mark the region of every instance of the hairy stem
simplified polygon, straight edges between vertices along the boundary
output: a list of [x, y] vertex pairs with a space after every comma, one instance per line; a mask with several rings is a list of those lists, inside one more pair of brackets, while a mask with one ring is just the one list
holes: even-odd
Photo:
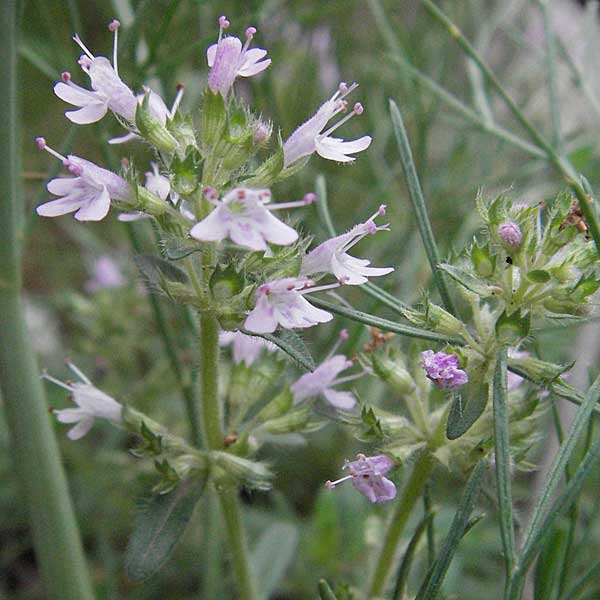
[[[204, 430], [206, 442], [210, 450], [223, 450], [223, 439], [222, 418], [218, 392], [218, 358], [219, 352], [218, 339], [219, 327], [218, 322], [214, 316], [207, 314], [202, 314], [200, 320], [201, 331], [200, 348], [200, 387]], [[219, 491], [219, 497], [228, 536], [228, 546], [231, 553], [238, 589], [238, 597], [242, 600], [256, 600], [256, 594], [255, 587], [249, 565], [247, 540], [236, 489], [226, 488]]]

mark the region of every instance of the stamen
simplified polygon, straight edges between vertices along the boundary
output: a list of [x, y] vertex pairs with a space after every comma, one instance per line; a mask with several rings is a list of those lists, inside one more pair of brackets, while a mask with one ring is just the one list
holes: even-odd
[[242, 49], [242, 55], [248, 48], [253, 38], [257, 31], [255, 27], [248, 27], [246, 30], [246, 41]]
[[348, 339], [348, 332], [346, 329], [342, 329], [339, 334], [338, 338], [329, 352], [325, 360], [329, 360], [335, 353], [341, 344], [344, 340]]
[[364, 108], [362, 104], [358, 102], [355, 104], [353, 108], [354, 113], [357, 115], [359, 115], [363, 113], [364, 112]]
[[182, 99], [184, 92], [185, 87], [183, 83], [177, 83], [177, 93], [173, 102], [173, 104], [169, 112], [170, 119], [173, 119], [178, 109]]
[[298, 290], [300, 294], [304, 294], [309, 293], [334, 289], [340, 287], [346, 283], [344, 282], [350, 278], [347, 277], [343, 277], [336, 283], [313, 287], [309, 287], [301, 290]]
[[217, 190], [213, 187], [208, 186], [204, 190], [204, 195], [207, 200], [212, 203], [216, 203], [218, 200], [218, 194]]
[[68, 360], [66, 360], [65, 363], [69, 369], [75, 373], [85, 384], [92, 385], [92, 383], [87, 377], [78, 367]]
[[319, 135], [319, 138], [324, 138], [328, 136], [337, 129], [350, 119], [356, 114], [360, 114], [364, 111], [356, 112], [356, 107], [358, 106], [363, 107], [358, 102], [351, 112], [323, 133]]
[[45, 379], [66, 390], [72, 393], [73, 391], [72, 387], [69, 386], [63, 382], [51, 376], [46, 372], [44, 371], [41, 376], [42, 379]]
[[229, 28], [230, 24], [225, 15], [221, 15], [218, 20], [219, 26], [219, 31], [218, 42], [220, 42], [222, 38], [222, 35], [224, 30]]
[[[340, 378], [334, 380], [329, 386], [340, 385], [358, 379], [366, 375], [368, 371], [362, 371], [355, 374]], [[353, 364], [350, 360], [349, 362], [351, 363], [349, 366]]]
[[69, 83], [71, 80], [71, 76], [70, 72], [64, 71], [66, 72], [61, 73], [61, 80], [65, 83]]
[[348, 480], [353, 478], [353, 475], [349, 475], [332, 482], [331, 480], [327, 480], [324, 485], [329, 489], [333, 489], [338, 485]]
[[108, 29], [112, 32], [114, 32], [113, 49], [113, 66], [115, 73], [118, 78], [118, 63], [117, 59], [118, 37], [118, 30], [120, 26], [120, 22], [114, 18], [108, 25]]
[[39, 149], [44, 150], [60, 160], [65, 164], [69, 161], [62, 155], [53, 149], [51, 147], [47, 146], [45, 138], [41, 137], [35, 137], [35, 141]]
[[272, 211], [277, 210], [299, 207], [303, 207], [309, 205], [318, 200], [317, 195], [313, 193], [309, 193], [304, 196], [302, 200], [298, 201], [294, 201], [285, 203], [279, 203], [272, 205], [266, 206], [267, 209]]
[[83, 173], [83, 168], [79, 165], [67, 159], [63, 161], [64, 166], [74, 175], [78, 177], [79, 175], [80, 177]]
[[84, 44], [81, 40], [77, 33], [72, 38], [80, 47], [89, 58], [92, 62], [95, 58], [94, 56], [91, 52]]

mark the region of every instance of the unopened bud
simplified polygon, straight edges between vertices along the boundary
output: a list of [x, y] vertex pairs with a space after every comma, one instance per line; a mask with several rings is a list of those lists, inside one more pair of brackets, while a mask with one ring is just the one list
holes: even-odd
[[386, 352], [374, 352], [371, 356], [374, 373], [389, 385], [396, 392], [401, 395], [406, 395], [411, 393], [415, 388], [415, 382], [406, 367], [403, 360], [398, 356], [391, 357]]
[[141, 104], [137, 107], [135, 119], [136, 125], [141, 135], [149, 142], [162, 152], [171, 153], [177, 149], [177, 141], [163, 124], [152, 114], [149, 104], [149, 93], [147, 93], [144, 98]]
[[[232, 480], [238, 484], [242, 484], [252, 488], [265, 490], [270, 489], [273, 476], [269, 470], [264, 464], [246, 459], [227, 452], [217, 451], [212, 451], [209, 456], [214, 466], [220, 468], [227, 479]], [[217, 475], [217, 482], [219, 478]]]
[[150, 191], [145, 186], [137, 185], [137, 204], [131, 208], [138, 210], [154, 216], [159, 216], [165, 213], [168, 207], [167, 203], [158, 196]]
[[513, 250], [517, 249], [521, 245], [523, 236], [519, 225], [513, 221], [507, 221], [499, 225], [498, 230], [498, 234], [504, 245]]
[[254, 127], [253, 137], [253, 141], [255, 145], [262, 145], [269, 141], [272, 133], [272, 126], [270, 123], [266, 123], [262, 121], [258, 121]]
[[509, 355], [508, 363], [509, 367], [514, 367], [528, 379], [532, 381], [549, 385], [573, 366], [573, 363], [566, 365], [559, 365], [544, 361], [530, 356], [518, 358], [511, 358]]

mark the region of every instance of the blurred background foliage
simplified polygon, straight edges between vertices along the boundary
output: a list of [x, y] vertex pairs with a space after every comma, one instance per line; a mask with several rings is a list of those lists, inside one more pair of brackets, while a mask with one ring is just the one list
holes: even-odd
[[[480, 227], [473, 200], [480, 187], [489, 195], [508, 189], [518, 199], [534, 203], [554, 196], [565, 184], [544, 162], [484, 131], [493, 123], [519, 133], [507, 110], [448, 36], [411, 0], [222, 0], [24, 0], [21, 49], [24, 180], [28, 239], [24, 266], [30, 327], [42, 365], [56, 375], [64, 375], [63, 358], [70, 357], [104, 390], [153, 414], [184, 434], [188, 433], [180, 392], [157, 331], [155, 316], [133, 262], [132, 254], [152, 248], [154, 232], [147, 222], [124, 226], [113, 214], [101, 223], [78, 224], [69, 217], [47, 220], [35, 216], [34, 207], [48, 196], [43, 184], [61, 168], [34, 147], [33, 137], [44, 134], [50, 145], [118, 170], [121, 156], [132, 153], [141, 172], [150, 168], [144, 146], [108, 147], [105, 141], [120, 132], [114, 118], [80, 128], [62, 116], [66, 107], [51, 91], [64, 69], [83, 82], [76, 63], [79, 51], [69, 37], [76, 31], [95, 54], [111, 55], [111, 37], [105, 26], [114, 17], [121, 19], [120, 76], [136, 91], [146, 82], [168, 99], [179, 81], [187, 86], [182, 109], [194, 113], [207, 72], [204, 50], [217, 38], [217, 16], [226, 13], [232, 24], [230, 33], [239, 35], [251, 24], [258, 28], [257, 45], [268, 49], [274, 63], [262, 77], [237, 83], [237, 92], [280, 129], [284, 139], [334, 92], [340, 80], [361, 82], [356, 98], [365, 104], [365, 115], [346, 126], [347, 139], [370, 132], [375, 142], [349, 167], [313, 158], [304, 172], [273, 189], [277, 200], [293, 200], [314, 189], [317, 175], [324, 174], [335, 225], [340, 232], [371, 215], [379, 204], [387, 204], [392, 232], [365, 242], [375, 265], [395, 265], [396, 271], [379, 283], [404, 302], [415, 302], [430, 282], [430, 272], [410, 208], [389, 119], [388, 98], [393, 98], [403, 111], [438, 245], [445, 256], [462, 247]], [[322, 486], [358, 448], [340, 425], [332, 424], [299, 443], [269, 447], [264, 456], [278, 474], [273, 492], [244, 496], [255, 562], [273, 598], [292, 600], [315, 598], [318, 577], [360, 585], [389, 507], [372, 507], [349, 486], [330, 492]], [[204, 499], [182, 544], [162, 572], [144, 584], [131, 586], [123, 576], [122, 559], [138, 498], [152, 474], [125, 452], [129, 440], [101, 423], [82, 442], [68, 442], [63, 428], [57, 427], [98, 599], [232, 598], [219, 537], [219, 514], [213, 498]], [[542, 18], [538, 2], [528, 0], [445, 0], [441, 4], [489, 63], [525, 113], [548, 135], [552, 136]], [[599, 155], [598, 20], [595, 2], [586, 8], [571, 0], [554, 0], [551, 13], [557, 43], [556, 78], [563, 145], [574, 164], [598, 190], [600, 183]], [[9, 600], [42, 598], [24, 512], [10, 464], [10, 450], [5, 424], [0, 420], [0, 570], [0, 596]], [[496, 519], [487, 517], [465, 538], [444, 585], [448, 593], [466, 600], [494, 597], [503, 573]], [[532, 343], [542, 357], [563, 362], [597, 356], [599, 335], [574, 328], [540, 334]], [[576, 539], [589, 557], [599, 555], [598, 475], [589, 484], [579, 507], [584, 521]], [[431, 490], [439, 538], [446, 532], [463, 484], [439, 469]], [[346, 325], [352, 331], [350, 355], [370, 338], [364, 327], [337, 318], [334, 324], [308, 331], [305, 337], [315, 357], [324, 357], [337, 330]], [[194, 378], [195, 340], [186, 316], [165, 303], [163, 307], [186, 373]], [[93, 281], [99, 256], [112, 258], [127, 281], [96, 291]], [[516, 507], [526, 514], [538, 476], [534, 472], [517, 478]], [[423, 83], [428, 77], [478, 117], [479, 127]], [[356, 307], [387, 317], [386, 309], [357, 289], [344, 295]], [[303, 212], [303, 227], [319, 240], [328, 236], [315, 208]], [[357, 384], [357, 392], [372, 400], [387, 392], [372, 379]], [[479, 511], [495, 515], [491, 475]], [[278, 547], [280, 564], [263, 564], [269, 545]], [[414, 578], [426, 572], [426, 552], [419, 551]], [[51, 406], [66, 403], [61, 390], [48, 389]], [[549, 450], [546, 446], [536, 453], [540, 466]], [[297, 376], [293, 366], [286, 363], [285, 378]], [[588, 385], [584, 367], [577, 385]], [[577, 574], [579, 567], [577, 552], [571, 570]]]

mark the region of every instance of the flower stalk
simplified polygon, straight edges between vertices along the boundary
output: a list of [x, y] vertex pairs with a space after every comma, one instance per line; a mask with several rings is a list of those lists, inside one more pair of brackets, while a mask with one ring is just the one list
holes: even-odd
[[382, 596], [394, 559], [402, 533], [416, 503], [421, 498], [434, 466], [435, 462], [429, 451], [425, 450], [418, 459], [400, 498], [396, 500], [396, 508], [387, 529], [384, 541], [378, 556], [375, 568], [369, 585], [367, 598]]

